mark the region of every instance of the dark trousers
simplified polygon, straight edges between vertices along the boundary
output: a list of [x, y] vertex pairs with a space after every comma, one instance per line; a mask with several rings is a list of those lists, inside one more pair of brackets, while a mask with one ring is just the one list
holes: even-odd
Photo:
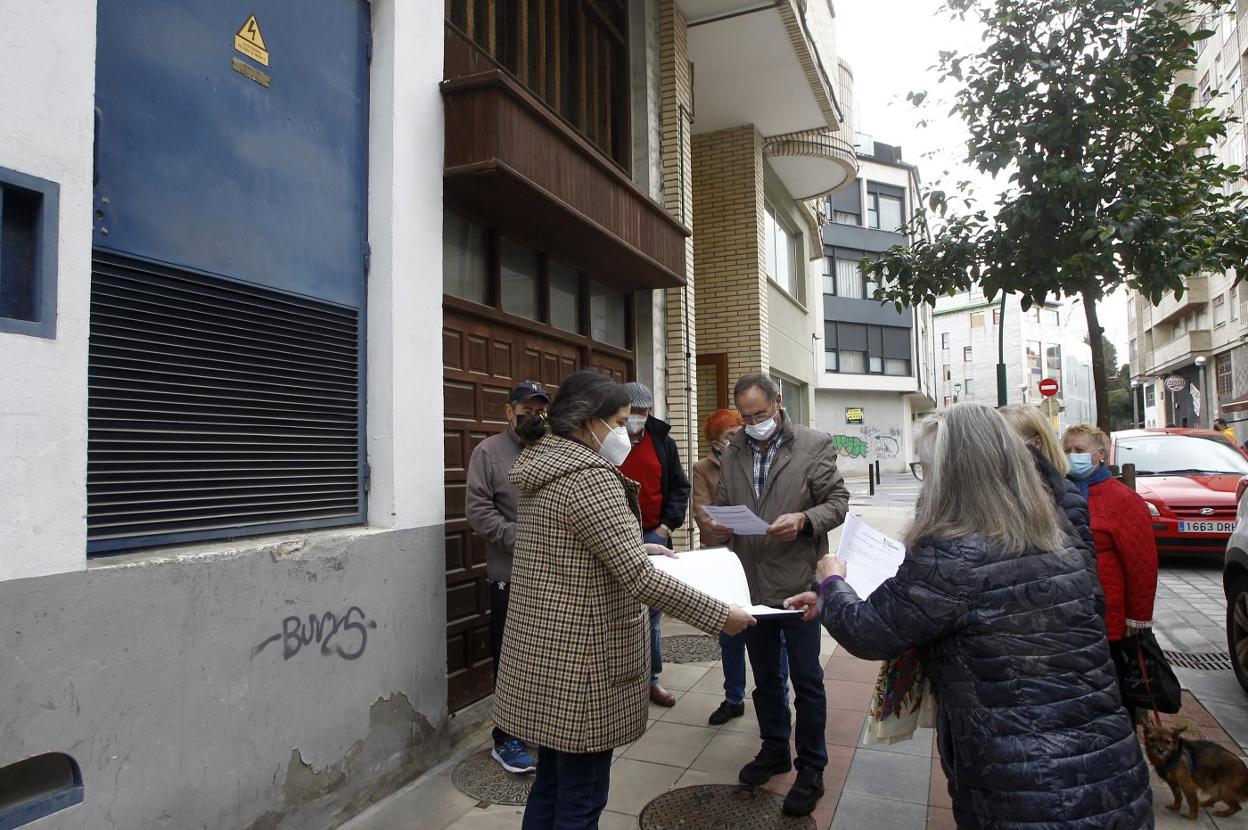
[[[509, 600], [509, 583], [490, 581], [489, 588], [490, 610], [491, 614], [490, 627], [494, 676], [497, 681], [501, 655], [502, 645]], [[496, 746], [509, 741], [512, 737], [496, 726], [493, 730], [493, 741]]]
[[823, 671], [820, 659], [820, 625], [818, 619], [803, 623], [800, 618], [770, 619], [762, 616], [756, 625], [746, 630], [746, 643], [756, 686], [753, 697], [764, 748], [789, 753], [789, 743], [794, 734], [786, 699], [781, 664], [781, 651], [787, 648], [789, 673], [795, 695], [797, 767], [822, 771], [828, 762], [825, 740], [826, 702]]
[[592, 753], [568, 753], [540, 747], [538, 753], [538, 766], [523, 816], [521, 830], [598, 830], [600, 815], [608, 800], [612, 751]]

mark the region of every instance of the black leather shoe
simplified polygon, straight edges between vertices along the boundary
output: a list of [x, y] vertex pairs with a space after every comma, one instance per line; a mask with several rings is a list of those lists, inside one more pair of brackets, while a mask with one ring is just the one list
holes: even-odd
[[761, 786], [774, 776], [792, 770], [792, 759], [787, 750], [779, 751], [763, 747], [753, 760], [744, 766], [739, 773], [739, 781], [750, 786]]
[[804, 816], [810, 814], [824, 793], [823, 779], [822, 772], [809, 768], [804, 768], [799, 771], [795, 782], [784, 800], [782, 809], [785, 814], [795, 816]]
[[731, 704], [724, 700], [720, 705], [708, 718], [708, 724], [715, 726], [720, 726], [732, 719], [742, 717], [744, 713], [744, 704]]

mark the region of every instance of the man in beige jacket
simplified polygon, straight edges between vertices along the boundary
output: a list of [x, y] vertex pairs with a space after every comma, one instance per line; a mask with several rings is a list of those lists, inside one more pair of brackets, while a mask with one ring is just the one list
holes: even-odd
[[[746, 374], [737, 382], [733, 398], [745, 425], [730, 441], [723, 454], [717, 505], [744, 505], [771, 525], [766, 535], [734, 536], [715, 524], [707, 542], [730, 544], [743, 563], [753, 603], [781, 607], [787, 597], [814, 587], [817, 562], [829, 549], [827, 534], [844, 522], [850, 496], [837, 469], [835, 448], [830, 437], [791, 421], [784, 412], [778, 384], [765, 374]], [[822, 772], [827, 763], [825, 736], [826, 709], [818, 625], [795, 618], [762, 617], [747, 633], [747, 647], [756, 685], [753, 695], [762, 741], [760, 753], [738, 773], [741, 782], [757, 786], [793, 767], [789, 746], [793, 730], [785, 698], [780, 663], [783, 634], [795, 696], [798, 776], [783, 804], [786, 814], [809, 815], [823, 793]]]

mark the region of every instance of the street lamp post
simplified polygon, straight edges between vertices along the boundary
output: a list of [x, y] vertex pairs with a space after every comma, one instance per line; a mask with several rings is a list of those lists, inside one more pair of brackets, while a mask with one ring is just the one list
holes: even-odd
[[1202, 355], [1195, 358], [1194, 363], [1198, 367], [1200, 375], [1200, 384], [1199, 393], [1202, 397], [1200, 403], [1200, 411], [1197, 415], [1196, 424], [1197, 428], [1203, 428], [1207, 419], [1205, 416], [1209, 408], [1209, 403], [1212, 399], [1207, 388], [1206, 373], [1207, 357]]
[[963, 384], [955, 382], [953, 386], [954, 392], [954, 397], [953, 402], [956, 404], [958, 401]]
[[1002, 407], [1008, 404], [1006, 389], [1007, 376], [1004, 352], [1004, 334], [1006, 307], [1006, 292], [1002, 292], [998, 324], [998, 363], [996, 369], [996, 375], [998, 398], [998, 406]]
[[1132, 428], [1139, 428], [1138, 390], [1142, 382], [1137, 378], [1133, 378], [1131, 381], [1133, 412]]

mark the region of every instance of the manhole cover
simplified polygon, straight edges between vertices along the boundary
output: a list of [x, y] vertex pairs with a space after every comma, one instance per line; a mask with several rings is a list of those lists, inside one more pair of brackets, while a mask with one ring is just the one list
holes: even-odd
[[748, 830], [810, 830], [816, 826], [811, 817], [789, 817], [782, 813], [783, 797], [765, 790], [741, 785], [699, 785], [669, 791], [650, 802], [640, 814], [639, 823], [641, 830]]
[[490, 757], [490, 749], [486, 749], [464, 758], [452, 771], [451, 780], [454, 786], [466, 795], [479, 801], [502, 805], [524, 805], [534, 778], [533, 774], [519, 775], [506, 772]]
[[662, 654], [664, 662], [681, 663], [687, 663], [711, 661], [717, 661], [721, 658], [718, 638], [706, 635], [675, 635], [662, 638]]
[[1229, 652], [1186, 653], [1170, 651], [1164, 651], [1163, 654], [1172, 667], [1180, 667], [1208, 671], [1233, 670]]

